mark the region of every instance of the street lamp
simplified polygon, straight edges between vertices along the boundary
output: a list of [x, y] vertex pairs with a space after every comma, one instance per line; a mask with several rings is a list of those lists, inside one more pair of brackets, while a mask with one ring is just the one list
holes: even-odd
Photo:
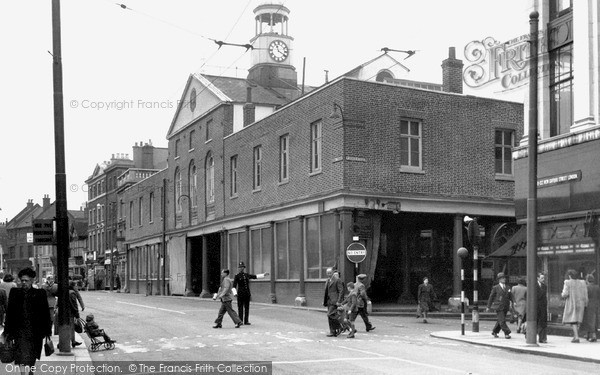
[[461, 335], [465, 335], [465, 293], [463, 288], [464, 282], [464, 276], [463, 259], [468, 256], [468, 251], [465, 247], [461, 247], [456, 251], [460, 259], [461, 277], [461, 331]]

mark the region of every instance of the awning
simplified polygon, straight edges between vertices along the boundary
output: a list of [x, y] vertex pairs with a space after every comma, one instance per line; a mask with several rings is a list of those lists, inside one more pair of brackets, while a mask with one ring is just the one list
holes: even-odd
[[495, 251], [486, 257], [489, 258], [498, 258], [521, 257], [526, 257], [527, 249], [527, 226], [523, 225], [508, 241]]

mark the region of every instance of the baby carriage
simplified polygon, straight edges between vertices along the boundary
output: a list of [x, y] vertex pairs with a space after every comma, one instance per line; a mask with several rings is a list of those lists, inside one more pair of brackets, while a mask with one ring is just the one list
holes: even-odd
[[83, 329], [91, 342], [90, 351], [94, 352], [100, 350], [111, 350], [115, 348], [115, 341], [110, 339], [105, 333], [103, 329], [99, 329], [97, 324], [94, 322], [94, 318], [93, 314], [88, 314], [86, 318], [86, 323], [81, 318], [81, 322], [83, 325]]

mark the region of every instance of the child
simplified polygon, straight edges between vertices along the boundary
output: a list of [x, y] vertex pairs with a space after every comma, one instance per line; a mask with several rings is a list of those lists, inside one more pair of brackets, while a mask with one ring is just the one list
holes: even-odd
[[85, 328], [89, 334], [93, 337], [97, 337], [102, 336], [107, 343], [113, 343], [117, 341], [111, 339], [105, 332], [104, 330], [99, 328], [98, 324], [94, 321], [94, 315], [90, 313], [86, 317], [86, 326]]
[[354, 322], [357, 316], [358, 312], [357, 299], [358, 301], [358, 295], [353, 282], [348, 282], [347, 287], [349, 294], [344, 300], [340, 309], [342, 313], [343, 324], [342, 325], [345, 329], [349, 328], [350, 332], [347, 338], [354, 338], [357, 331], [355, 328]]

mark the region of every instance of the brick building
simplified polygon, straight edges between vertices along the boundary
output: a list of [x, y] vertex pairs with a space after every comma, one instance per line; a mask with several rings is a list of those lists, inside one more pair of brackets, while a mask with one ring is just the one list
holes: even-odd
[[[550, 37], [540, 39], [540, 48], [537, 111], [539, 136], [538, 145], [537, 194], [538, 214], [538, 270], [547, 273], [549, 308], [550, 320], [560, 322], [563, 311], [561, 293], [567, 269], [575, 269], [582, 278], [591, 273], [597, 280], [600, 263], [598, 252], [600, 237], [600, 224], [597, 213], [600, 208], [600, 194], [598, 188], [600, 177], [597, 167], [600, 162], [600, 114], [599, 61], [600, 37], [596, 31], [600, 25], [600, 16], [595, 2], [580, 2], [565, 0], [553, 0], [541, 2], [530, 2], [529, 11], [536, 10], [539, 14], [539, 28]], [[523, 264], [525, 263], [526, 227], [528, 187], [528, 138], [524, 137], [514, 151], [516, 184], [515, 191], [516, 222], [523, 225], [523, 229], [513, 237], [507, 250]]]
[[[6, 256], [4, 260], [5, 264], [5, 271], [16, 276], [19, 271], [26, 267], [32, 267], [32, 263], [30, 259], [34, 256], [34, 250], [33, 243], [27, 241], [28, 233], [33, 233], [33, 220], [43, 211], [43, 207], [29, 199], [25, 207], [16, 216], [9, 220], [6, 226], [7, 234], [7, 247]], [[44, 199], [44, 204], [49, 204], [49, 200]]]
[[117, 197], [117, 193], [122, 186], [134, 183], [152, 174], [166, 166], [166, 159], [167, 149], [154, 147], [151, 142], [147, 143], [140, 142], [135, 144], [133, 148], [133, 159], [130, 159], [128, 154], [113, 154], [110, 160], [97, 165], [92, 174], [86, 181], [88, 189], [88, 200], [87, 204], [88, 216], [88, 250], [85, 255], [89, 269], [87, 273], [89, 287], [93, 289], [103, 289], [107, 287], [111, 289], [115, 286], [111, 281], [118, 274], [122, 281], [125, 277], [126, 261], [126, 254], [122, 245], [123, 237], [123, 223], [119, 222], [118, 213], [120, 202]]
[[[191, 75], [168, 133], [169, 147], [168, 169], [122, 192], [126, 210], [122, 216], [135, 218], [139, 209], [135, 202], [149, 202], [149, 192], [164, 191], [163, 233], [144, 223], [158, 219], [141, 213], [142, 230], [136, 222], [126, 234], [130, 267], [129, 282], [139, 285], [141, 272], [158, 276], [157, 280], [145, 278], [154, 292], [208, 296], [218, 288], [220, 267], [236, 271], [239, 260], [247, 263], [249, 273], [270, 272], [272, 278], [253, 282], [253, 300], [316, 306], [322, 304], [322, 287], [327, 267], [337, 267], [345, 281], [353, 280], [356, 272], [369, 274], [370, 294], [374, 301], [414, 300], [419, 279], [428, 274], [443, 299], [458, 293], [460, 271], [455, 249], [463, 245], [464, 215], [477, 216], [486, 234], [481, 252], [488, 254], [492, 245], [490, 233], [506, 222], [514, 221], [514, 184], [511, 148], [522, 135], [523, 106], [516, 103], [462, 95], [462, 66], [451, 47], [448, 59], [443, 62], [443, 84], [411, 82], [399, 63], [391, 70], [387, 53], [298, 98], [299, 89], [290, 90], [291, 49], [270, 56], [263, 48], [247, 79]], [[272, 33], [258, 26], [255, 41], [267, 46], [290, 42], [284, 24], [289, 11], [281, 6], [261, 6], [255, 9], [257, 23], [271, 19], [269, 26], [282, 32]], [[355, 237], [367, 248], [367, 258], [355, 269], [344, 253]], [[288, 84], [270, 86], [280, 78]], [[152, 243], [143, 240], [152, 237]]]

